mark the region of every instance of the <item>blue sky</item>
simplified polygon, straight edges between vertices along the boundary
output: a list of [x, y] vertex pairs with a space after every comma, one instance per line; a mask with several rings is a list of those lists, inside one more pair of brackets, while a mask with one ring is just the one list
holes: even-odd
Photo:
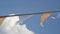
[[[6, 15], [14, 13], [16, 14], [27, 13], [39, 12], [46, 11], [59, 10], [60, 10], [60, 0], [0, 0], [0, 17], [2, 15]], [[60, 26], [59, 28], [60, 24], [60, 20], [59, 22], [60, 18], [54, 19], [50, 18], [53, 16], [56, 17], [58, 13], [55, 13], [51, 15], [44, 23], [44, 27], [42, 28], [39, 23], [40, 23], [40, 16], [42, 15], [35, 15], [31, 17], [31, 18], [26, 20], [25, 22], [24, 20], [24, 24], [26, 24], [28, 29], [31, 30], [37, 34], [60, 34]]]

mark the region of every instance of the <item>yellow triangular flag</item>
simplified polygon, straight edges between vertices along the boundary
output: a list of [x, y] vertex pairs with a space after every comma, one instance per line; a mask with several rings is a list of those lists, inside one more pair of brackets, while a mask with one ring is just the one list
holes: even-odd
[[46, 13], [42, 14], [42, 15], [40, 19], [40, 24], [43, 28], [43, 25], [44, 21], [53, 13]]
[[1, 18], [0, 19], [0, 25], [1, 25], [5, 18], [5, 17]]

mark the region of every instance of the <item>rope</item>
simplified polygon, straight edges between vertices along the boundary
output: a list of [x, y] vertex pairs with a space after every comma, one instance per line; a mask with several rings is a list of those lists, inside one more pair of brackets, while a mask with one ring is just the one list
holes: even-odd
[[7, 17], [17, 16], [21, 16], [30, 15], [42, 14], [47, 13], [53, 13], [60, 12], [60, 11], [50, 11], [46, 12], [41, 12], [33, 13], [21, 14], [12, 15], [0, 16], [0, 18]]

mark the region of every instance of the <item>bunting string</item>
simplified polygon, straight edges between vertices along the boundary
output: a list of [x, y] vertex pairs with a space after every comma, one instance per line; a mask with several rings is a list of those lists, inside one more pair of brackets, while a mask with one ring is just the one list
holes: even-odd
[[60, 10], [58, 11], [54, 11], [42, 12], [31, 13], [23, 14], [18, 14], [12, 15], [0, 16], [0, 18], [9, 17], [16, 16], [20, 16], [31, 15], [43, 14], [46, 13], [53, 13], [60, 12]]

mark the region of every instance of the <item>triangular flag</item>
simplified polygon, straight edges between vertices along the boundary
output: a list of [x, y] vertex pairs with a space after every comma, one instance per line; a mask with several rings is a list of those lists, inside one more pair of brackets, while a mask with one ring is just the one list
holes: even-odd
[[20, 22], [22, 23], [34, 15], [26, 15], [24, 16], [20, 16]]
[[46, 13], [42, 14], [42, 15], [40, 19], [40, 23], [43, 28], [43, 25], [44, 21], [53, 13]]
[[21, 21], [24, 21], [29, 18], [33, 16], [34, 15], [27, 15], [25, 16], [20, 16]]
[[57, 17], [58, 19], [60, 16], [60, 12]]

